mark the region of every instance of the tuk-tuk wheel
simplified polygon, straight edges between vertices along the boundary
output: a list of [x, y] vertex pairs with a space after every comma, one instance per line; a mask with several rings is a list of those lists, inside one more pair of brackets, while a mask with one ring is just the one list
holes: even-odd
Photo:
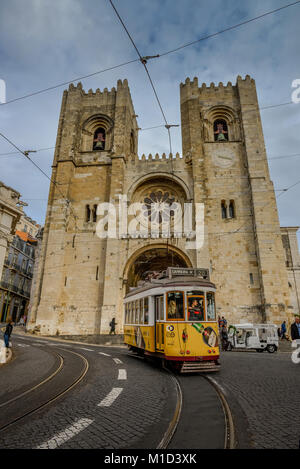
[[269, 344], [267, 347], [267, 351], [270, 353], [273, 353], [277, 351], [277, 349], [276, 345]]

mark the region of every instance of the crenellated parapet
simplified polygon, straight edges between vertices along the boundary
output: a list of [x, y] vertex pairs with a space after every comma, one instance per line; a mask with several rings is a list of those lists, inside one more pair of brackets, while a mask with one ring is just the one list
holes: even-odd
[[76, 97], [80, 97], [83, 105], [106, 105], [115, 104], [117, 98], [127, 102], [127, 98], [131, 102], [133, 114], [134, 114], [130, 91], [127, 79], [121, 80], [119, 79], [117, 82], [117, 88], [112, 87], [110, 91], [108, 88], [104, 88], [102, 92], [98, 87], [94, 92], [91, 88], [87, 92], [83, 89], [81, 81], [76, 84], [75, 86], [72, 82], [69, 86], [68, 90], [65, 91], [66, 94], [70, 95], [71, 98]]
[[167, 154], [164, 153], [160, 156], [157, 152], [155, 155], [149, 154], [147, 157], [144, 153], [139, 159], [141, 161], [155, 161], [157, 162], [167, 160], [178, 160], [182, 159], [182, 158], [178, 152], [175, 154], [171, 153]]
[[189, 99], [198, 98], [201, 100], [210, 99], [219, 99], [217, 100], [225, 99], [230, 96], [234, 97], [238, 95], [238, 89], [239, 85], [247, 86], [248, 84], [250, 88], [255, 87], [255, 80], [250, 77], [250, 75], [246, 75], [244, 79], [240, 76], [237, 77], [236, 85], [233, 85], [230, 81], [225, 84], [220, 81], [218, 85], [212, 82], [210, 85], [204, 83], [199, 87], [198, 83], [198, 79], [196, 76], [192, 81], [190, 78], [186, 78], [185, 82], [180, 84], [181, 102], [183, 102]]
[[147, 155], [143, 154], [140, 156], [136, 156], [127, 163], [136, 171], [146, 172], [151, 171], [165, 171], [172, 172], [181, 171], [186, 168], [186, 160], [179, 153], [173, 154], [172, 153], [168, 154], [165, 153], [161, 154], [156, 153]]

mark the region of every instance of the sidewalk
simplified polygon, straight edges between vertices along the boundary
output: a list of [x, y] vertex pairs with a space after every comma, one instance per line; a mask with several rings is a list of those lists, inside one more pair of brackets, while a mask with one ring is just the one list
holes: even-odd
[[[25, 326], [16, 325], [13, 328], [11, 339], [13, 344], [14, 336], [22, 336], [33, 337], [39, 339], [48, 339], [66, 342], [78, 343], [82, 343], [105, 346], [123, 346], [125, 347], [122, 334], [110, 335], [109, 334], [85, 336], [67, 336], [63, 335], [59, 336], [45, 336], [37, 334], [33, 334], [29, 332], [26, 332]], [[0, 324], [0, 330], [7, 324]]]
[[279, 340], [279, 346], [278, 351], [281, 352], [288, 352], [292, 353], [295, 349], [292, 348], [292, 342], [287, 340]]

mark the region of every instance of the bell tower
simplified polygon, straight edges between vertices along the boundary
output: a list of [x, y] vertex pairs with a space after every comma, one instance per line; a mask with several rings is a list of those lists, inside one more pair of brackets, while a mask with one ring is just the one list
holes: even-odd
[[118, 202], [118, 196], [123, 194], [125, 169], [129, 160], [137, 157], [138, 127], [127, 80], [119, 80], [116, 88], [84, 92], [80, 83], [75, 86], [71, 84], [68, 90], [64, 91], [59, 121], [50, 189], [41, 256], [38, 271], [37, 286], [32, 304], [30, 322], [36, 326], [45, 334], [98, 334], [109, 329], [108, 325], [115, 310], [115, 297], [107, 296], [107, 292], [114, 290], [112, 283], [117, 274], [116, 239], [101, 239], [96, 235], [97, 213], [98, 204], [104, 202]]
[[199, 87], [197, 77], [192, 82], [189, 78], [180, 86], [183, 155], [192, 167], [194, 194], [194, 201], [204, 203], [205, 207], [205, 248], [197, 254], [197, 265], [210, 267], [212, 280], [217, 286], [219, 311], [227, 314], [232, 319], [244, 319], [249, 322], [280, 322], [282, 315], [291, 313], [290, 296], [274, 188], [270, 177], [259, 110], [255, 81], [248, 75], [243, 79], [239, 76], [235, 85], [221, 83], [217, 86], [213, 83]]

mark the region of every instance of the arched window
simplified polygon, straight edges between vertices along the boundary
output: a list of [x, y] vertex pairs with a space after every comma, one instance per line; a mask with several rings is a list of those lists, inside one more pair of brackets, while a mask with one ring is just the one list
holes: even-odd
[[228, 141], [228, 127], [226, 121], [222, 119], [219, 119], [214, 122], [214, 140], [218, 142], [223, 142]]
[[91, 213], [90, 206], [88, 205], [86, 205], [86, 220], [84, 221], [88, 222], [90, 221]]
[[94, 205], [93, 207], [92, 214], [93, 222], [96, 222], [97, 220], [97, 205]]
[[222, 201], [221, 204], [221, 209], [222, 219], [227, 219], [227, 206], [225, 201]]
[[233, 200], [230, 200], [229, 209], [229, 218], [235, 218], [235, 204]]
[[98, 127], [94, 134], [93, 145], [93, 150], [97, 151], [101, 150], [105, 150], [105, 143], [106, 133], [104, 128], [102, 127]]

